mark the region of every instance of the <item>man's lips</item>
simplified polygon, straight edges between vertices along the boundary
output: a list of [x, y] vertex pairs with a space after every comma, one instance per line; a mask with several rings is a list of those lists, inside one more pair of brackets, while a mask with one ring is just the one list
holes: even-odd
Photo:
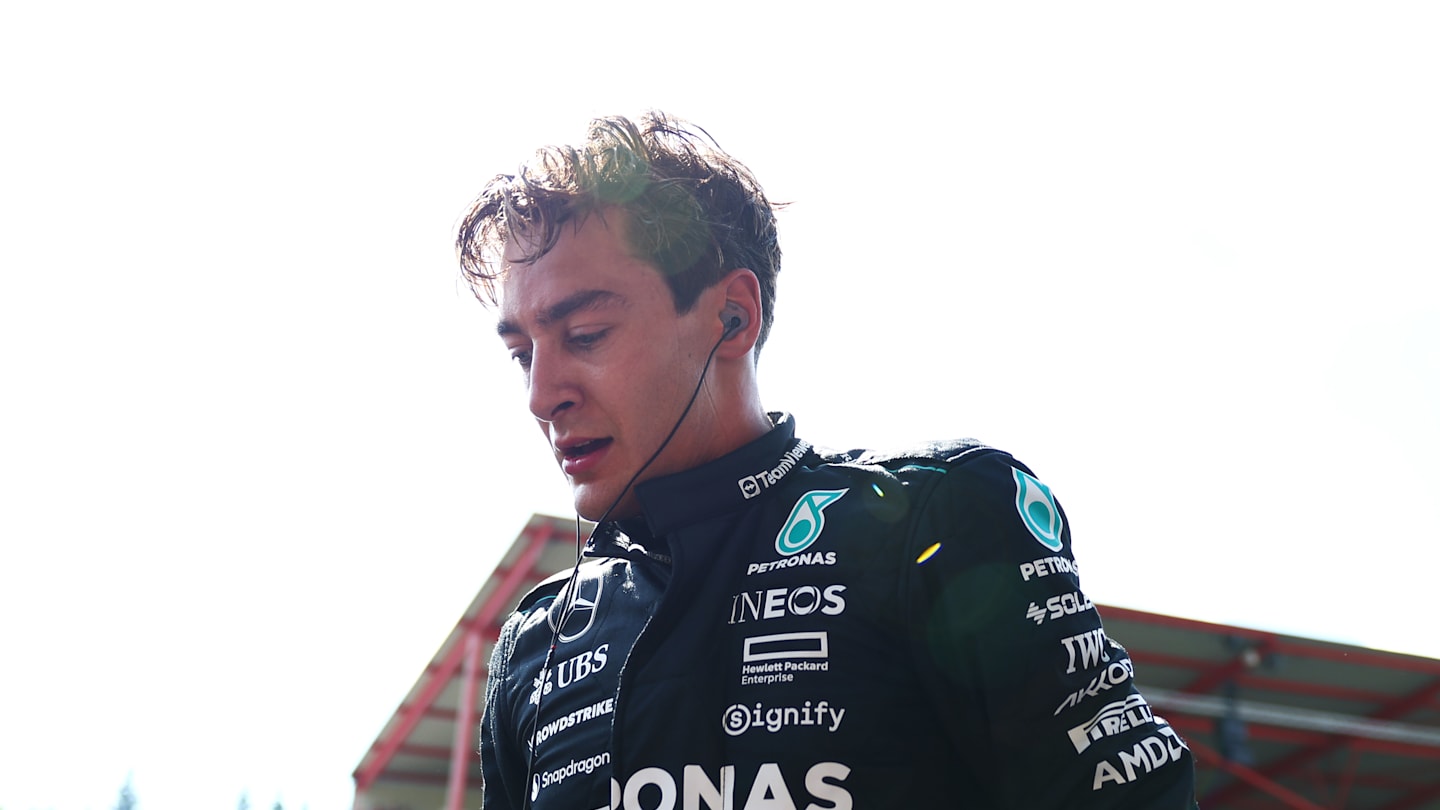
[[561, 465], [564, 472], [568, 475], [582, 474], [597, 465], [613, 442], [611, 437], [578, 441], [568, 441], [556, 446], [561, 455]]
[[595, 451], [614, 440], [608, 438], [598, 438], [594, 439], [567, 440], [556, 445], [557, 449], [563, 457], [568, 458], [579, 457]]

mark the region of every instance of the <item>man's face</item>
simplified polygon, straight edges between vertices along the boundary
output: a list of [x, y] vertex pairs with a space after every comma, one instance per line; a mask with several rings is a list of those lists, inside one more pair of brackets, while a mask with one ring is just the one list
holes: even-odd
[[[687, 404], [718, 332], [720, 306], [706, 307], [707, 295], [687, 314], [677, 314], [668, 286], [655, 266], [629, 255], [623, 238], [624, 216], [611, 211], [607, 216], [591, 215], [577, 227], [567, 224], [555, 246], [532, 264], [509, 261], [519, 256], [520, 245], [508, 244], [500, 297], [500, 334], [525, 375], [531, 409], [573, 489], [577, 513], [591, 520], [599, 519], [634, 474], [661, 445]], [[707, 442], [716, 416], [704, 392], [662, 455], [644, 472], [641, 481], [694, 467], [721, 454]], [[612, 512], [612, 518], [632, 517], [639, 509], [632, 489]]]

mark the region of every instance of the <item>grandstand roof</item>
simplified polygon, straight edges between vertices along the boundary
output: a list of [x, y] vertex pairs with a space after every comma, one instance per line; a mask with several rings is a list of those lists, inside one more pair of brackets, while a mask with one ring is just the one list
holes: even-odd
[[[1440, 809], [1440, 660], [1100, 605], [1107, 634], [1127, 647], [1136, 664], [1137, 678], [1147, 699], [1185, 737], [1197, 757], [1200, 804], [1207, 810], [1264, 808], [1382, 810]], [[362, 759], [354, 773], [357, 810], [425, 810], [478, 805], [481, 786], [476, 740], [487, 660], [500, 624], [521, 595], [548, 575], [574, 565], [574, 520], [534, 515], [521, 532]]]

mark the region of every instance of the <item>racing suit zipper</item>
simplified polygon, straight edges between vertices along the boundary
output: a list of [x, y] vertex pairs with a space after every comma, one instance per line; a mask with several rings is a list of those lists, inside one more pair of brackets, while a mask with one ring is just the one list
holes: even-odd
[[655, 620], [664, 610], [674, 579], [676, 567], [676, 550], [672, 547], [670, 556], [645, 550], [643, 560], [630, 556], [638, 564], [650, 564], [670, 569], [664, 589], [655, 604], [655, 608], [642, 626], [626, 657], [617, 680], [610, 744], [612, 778], [619, 780], [623, 772], [622, 766], [621, 730], [624, 724], [625, 710], [628, 704], [629, 684], [633, 679], [635, 671], [643, 660], [640, 652], [647, 639], [647, 634]]

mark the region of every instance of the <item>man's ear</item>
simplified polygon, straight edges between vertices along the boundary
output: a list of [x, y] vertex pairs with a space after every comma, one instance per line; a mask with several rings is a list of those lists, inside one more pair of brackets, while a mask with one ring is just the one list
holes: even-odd
[[719, 314], [719, 332], [717, 339], [724, 335], [716, 355], [723, 359], [733, 359], [747, 356], [755, 345], [761, 330], [763, 313], [758, 279], [752, 270], [741, 268], [729, 272], [717, 285], [724, 297]]

